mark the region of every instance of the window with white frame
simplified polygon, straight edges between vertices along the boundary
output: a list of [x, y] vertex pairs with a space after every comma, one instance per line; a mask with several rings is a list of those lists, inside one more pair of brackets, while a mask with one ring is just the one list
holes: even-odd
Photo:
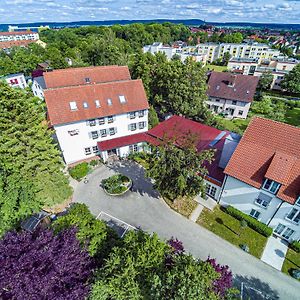
[[113, 123], [114, 121], [114, 120], [113, 116], [108, 116], [107, 119], [108, 119], [108, 123]]
[[130, 119], [135, 119], [136, 117], [136, 113], [134, 112], [130, 112], [129, 115]]
[[257, 196], [259, 197], [255, 200], [255, 203], [265, 208], [270, 204], [272, 197], [263, 193], [261, 193]]
[[101, 130], [100, 131], [100, 136], [102, 137], [106, 137], [107, 135], [107, 130], [105, 129]]
[[119, 99], [120, 103], [126, 103], [126, 99], [124, 95], [119, 95]]
[[275, 229], [274, 232], [280, 235], [281, 235], [283, 231], [286, 227], [286, 226], [280, 223], [279, 223]]
[[206, 194], [207, 194], [214, 198], [216, 194], [217, 190], [217, 188], [211, 185], [206, 183]]
[[130, 153], [137, 152], [138, 152], [138, 145], [136, 144], [132, 145], [129, 145], [129, 151]]
[[139, 129], [144, 129], [146, 125], [146, 122], [140, 122], [138, 123]]
[[88, 120], [87, 123], [89, 126], [95, 126], [96, 124], [96, 120], [94, 119], [90, 120]]
[[294, 208], [293, 207], [286, 217], [286, 219], [295, 223], [298, 224], [300, 220], [300, 211], [298, 209]]
[[286, 239], [290, 239], [290, 238], [294, 233], [295, 231], [290, 228], [288, 228], [282, 233], [282, 237], [284, 237]]
[[109, 128], [109, 134], [111, 135], [115, 135], [116, 131], [116, 129], [114, 128]]
[[99, 118], [99, 125], [101, 125], [105, 124], [105, 118]]
[[243, 115], [243, 111], [241, 110], [239, 110], [238, 113], [238, 115]]
[[265, 190], [270, 192], [271, 193], [276, 194], [279, 188], [280, 188], [280, 184], [274, 181], [269, 179], [265, 179], [264, 183], [262, 188]]
[[85, 149], [84, 147], [85, 155], [90, 155], [91, 153], [91, 148], [90, 147], [86, 147]]
[[300, 206], [300, 196], [299, 196], [296, 201], [295, 204]]
[[136, 129], [136, 123], [132, 123], [130, 124], [129, 125], [129, 130], [131, 131], [135, 131]]
[[79, 134], [79, 129], [74, 129], [76, 130], [69, 130], [68, 133], [70, 136], [74, 136]]
[[91, 134], [92, 139], [97, 139], [99, 137], [98, 132], [99, 131], [92, 131]]
[[144, 110], [140, 110], [138, 113], [139, 118], [140, 117], [144, 117], [145, 113], [144, 114]]
[[98, 147], [97, 146], [93, 146], [92, 149], [93, 153], [97, 153], [98, 151]]
[[73, 112], [74, 111], [78, 109], [77, 106], [76, 102], [75, 101], [71, 101], [70, 103], [69, 101], [70, 108]]
[[258, 219], [258, 218], [260, 214], [260, 212], [254, 209], [251, 209], [250, 216], [251, 216], [256, 219]]

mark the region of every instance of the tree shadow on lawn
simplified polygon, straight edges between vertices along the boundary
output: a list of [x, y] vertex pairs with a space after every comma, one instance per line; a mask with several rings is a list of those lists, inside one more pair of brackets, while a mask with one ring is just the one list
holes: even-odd
[[160, 197], [159, 192], [155, 190], [152, 183], [150, 179], [145, 176], [145, 171], [139, 164], [129, 161], [118, 161], [111, 164], [108, 164], [107, 167], [118, 173], [119, 173], [123, 174], [127, 176], [132, 180], [133, 184], [131, 191], [140, 193], [142, 195], [146, 194], [151, 197], [153, 198], [157, 198], [158, 199]]
[[215, 219], [218, 224], [222, 225], [228, 229], [229, 230], [236, 235], [240, 236], [239, 235], [239, 233], [238, 233], [233, 230], [228, 226], [225, 224], [221, 218], [218, 217]]
[[241, 298], [241, 299], [262, 300], [275, 300], [280, 299], [277, 291], [273, 290], [269, 285], [268, 283], [263, 282], [259, 279], [254, 277], [249, 277], [238, 275], [234, 275], [233, 285], [242, 293]]

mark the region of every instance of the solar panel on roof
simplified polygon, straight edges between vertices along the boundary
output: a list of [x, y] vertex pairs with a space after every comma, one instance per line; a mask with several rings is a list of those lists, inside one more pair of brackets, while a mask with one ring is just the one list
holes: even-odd
[[226, 135], [226, 131], [222, 131], [222, 132], [218, 134], [218, 135], [213, 141], [209, 143], [209, 146], [212, 147]]

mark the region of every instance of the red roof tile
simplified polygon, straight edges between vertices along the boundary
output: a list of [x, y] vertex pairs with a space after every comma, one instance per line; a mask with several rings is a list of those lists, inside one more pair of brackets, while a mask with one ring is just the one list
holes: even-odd
[[259, 78], [255, 76], [243, 75], [234, 75], [228, 72], [212, 72], [209, 79], [208, 84], [209, 88], [208, 89], [208, 96], [218, 98], [247, 102], [252, 102], [255, 93]]
[[205, 166], [208, 168], [209, 176], [221, 182], [223, 181], [224, 177], [223, 169], [218, 166], [225, 139], [229, 135], [229, 131], [224, 131], [224, 134], [220, 140], [213, 146], [208, 145], [219, 135], [222, 131], [212, 127], [187, 119], [183, 117], [178, 116], [174, 116], [169, 119], [161, 123], [147, 132], [149, 134], [160, 139], [169, 138], [175, 138], [176, 144], [180, 145], [180, 140], [187, 135], [193, 135], [196, 140], [196, 146], [199, 151], [211, 149], [216, 149], [214, 160], [211, 164], [206, 163]]
[[[86, 85], [96, 83], [100, 83], [116, 81], [125, 80], [130, 80], [131, 78], [128, 67], [126, 66], [119, 66], [114, 65], [110, 66], [87, 67], [77, 68], [71, 68], [55, 70], [44, 74], [44, 78], [47, 89], [52, 88], [64, 87], [71, 86], [82, 85]], [[86, 79], [89, 79], [89, 82], [86, 82]]]
[[253, 118], [240, 142], [230, 160], [224, 172], [229, 175], [257, 188], [260, 188], [265, 178], [276, 180], [282, 184], [277, 194], [277, 197], [289, 203], [294, 204], [300, 193], [300, 128], [295, 127], [282, 123], [262, 118]]
[[13, 47], [18, 47], [22, 46], [24, 47], [31, 43], [32, 43], [36, 42], [32, 40], [21, 40], [19, 41], [12, 41], [0, 42], [0, 49], [9, 49]]
[[146, 133], [139, 133], [131, 135], [130, 135], [104, 141], [98, 142], [97, 144], [100, 151], [105, 151], [125, 146], [136, 144], [142, 142], [147, 142], [154, 145], [158, 145], [160, 143], [159, 142], [156, 138], [152, 137]]
[[[149, 106], [143, 85], [141, 80], [129, 80], [125, 81], [119, 81], [107, 83], [93, 84], [89, 85], [68, 87], [53, 89], [45, 89], [44, 94], [51, 125], [63, 124], [118, 114], [147, 109], [149, 108]], [[77, 110], [72, 111], [70, 107], [70, 102], [76, 102]], [[124, 95], [127, 103], [120, 103], [119, 96]], [[100, 100], [100, 107], [96, 108], [95, 100]], [[88, 108], [83, 107], [84, 102], [87, 102]], [[111, 99], [112, 105], [108, 105], [108, 99]]]
[[36, 32], [31, 31], [27, 30], [29, 31], [21, 31], [5, 32], [0, 32], [0, 37], [1, 35], [8, 36], [13, 35], [17, 35], [32, 34]]

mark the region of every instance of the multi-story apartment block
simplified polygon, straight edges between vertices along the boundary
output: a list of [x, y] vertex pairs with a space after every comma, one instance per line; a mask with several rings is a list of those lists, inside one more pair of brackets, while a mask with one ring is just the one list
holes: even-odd
[[44, 80], [48, 89], [43, 90], [43, 93], [47, 107], [48, 118], [55, 131], [56, 138], [58, 142], [64, 158], [65, 162], [69, 164], [90, 158], [100, 154], [105, 160], [107, 155], [112, 154], [120, 154], [116, 151], [99, 153], [97, 145], [98, 141], [106, 141], [118, 137], [123, 137], [147, 131], [148, 127], [148, 102], [141, 80], [131, 80], [129, 72], [127, 67], [107, 66], [109, 67], [82, 68], [62, 70], [57, 70], [52, 72], [44, 73]]
[[256, 43], [243, 43], [239, 44], [229, 43], [222, 43], [218, 44], [214, 43], [203, 43], [197, 45], [198, 53], [207, 54], [207, 61], [212, 62], [220, 58], [222, 58], [225, 53], [229, 53], [232, 57], [236, 58], [259, 59], [259, 60], [266, 59], [276, 58], [280, 56], [280, 50], [270, 48], [268, 45]]
[[27, 86], [27, 84], [23, 73], [20, 73], [16, 74], [12, 74], [2, 77], [11, 87], [25, 89]]
[[156, 54], [156, 53], [160, 52], [165, 54], [168, 60], [172, 59], [175, 55], [179, 57], [182, 62], [183, 62], [189, 57], [193, 59], [193, 60], [197, 62], [202, 62], [204, 65], [206, 62], [207, 55], [201, 54], [196, 51], [196, 48], [192, 46], [179, 46], [173, 47], [165, 46], [164, 47], [162, 43], [154, 43], [151, 45], [147, 45], [143, 47], [143, 52], [146, 53], [148, 52], [152, 54]]
[[217, 114], [222, 114], [225, 116], [232, 118], [246, 118], [248, 114], [249, 109], [254, 96], [259, 79], [260, 78], [252, 76], [244, 75], [234, 75], [230, 73], [226, 72], [212, 72], [209, 78], [208, 83], [208, 89], [207, 93], [209, 97], [207, 102], [208, 108]]
[[270, 226], [274, 229], [274, 234], [290, 242], [296, 240], [300, 240], [300, 128], [295, 127], [271, 120], [255, 117], [251, 122], [237, 147], [227, 165], [224, 172], [226, 174], [223, 185], [220, 200], [220, 205], [231, 205], [249, 215]]
[[0, 42], [18, 41], [25, 40], [31, 40], [36, 41], [34, 40], [39, 40], [39, 35], [37, 32], [27, 31], [18, 31], [14, 32], [0, 32]]

